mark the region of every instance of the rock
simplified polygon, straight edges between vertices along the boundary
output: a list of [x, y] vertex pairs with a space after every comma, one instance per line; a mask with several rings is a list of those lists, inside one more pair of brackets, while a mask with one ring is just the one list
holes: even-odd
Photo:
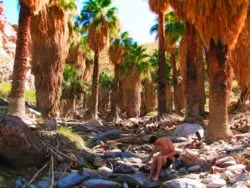
[[176, 170], [178, 170], [183, 167], [184, 167], [184, 163], [180, 160], [179, 159], [175, 160], [172, 164], [172, 168]]
[[163, 183], [162, 188], [188, 188], [186, 187], [195, 188], [205, 188], [205, 185], [196, 180], [191, 179], [187, 178], [181, 178], [179, 179], [174, 179], [170, 181]]
[[85, 124], [91, 127], [102, 127], [103, 125], [101, 121], [94, 119], [92, 119], [90, 120]]
[[84, 180], [83, 184], [85, 187], [90, 188], [119, 188], [121, 185], [119, 183], [112, 181], [107, 180], [95, 179], [90, 179], [85, 181]]
[[190, 166], [198, 165], [202, 166], [206, 164], [206, 160], [202, 158], [200, 158], [198, 153], [189, 149], [185, 149], [180, 156], [180, 158], [178, 159], [182, 160], [185, 165]]
[[186, 142], [187, 140], [187, 138], [183, 137], [169, 136], [168, 138], [174, 143]]
[[136, 173], [135, 172], [136, 170], [131, 166], [129, 166], [125, 164], [121, 164], [121, 165], [115, 167], [114, 169], [114, 173], [130, 174]]
[[122, 174], [120, 175], [117, 177], [116, 177], [115, 181], [122, 182], [120, 183], [127, 182], [130, 188], [131, 185], [131, 187], [135, 187], [139, 186], [137, 187], [142, 187], [144, 186], [143, 181], [142, 181], [139, 179], [133, 176], [129, 175]]
[[58, 129], [57, 128], [57, 121], [56, 120], [46, 119], [44, 123], [47, 129], [51, 131], [54, 130]]
[[175, 136], [180, 137], [184, 137], [189, 139], [192, 138], [197, 138], [196, 136], [196, 132], [200, 132], [199, 133], [202, 138], [204, 135], [204, 130], [202, 126], [198, 124], [193, 124], [186, 123], [179, 125], [176, 129], [174, 133]]
[[109, 158], [115, 158], [120, 157], [121, 159], [126, 158], [136, 157], [135, 156], [135, 155], [129, 152], [105, 152], [103, 156], [103, 158], [106, 158], [104, 159]]
[[105, 160], [100, 157], [95, 157], [94, 159], [93, 166], [96, 167], [101, 167], [106, 165], [106, 160]]
[[226, 181], [222, 179], [212, 179], [207, 186], [209, 188], [218, 188], [222, 187], [226, 185]]
[[246, 170], [246, 165], [238, 164], [236, 165], [230, 166], [225, 169], [228, 170], [234, 173], [238, 173], [238, 174]]
[[232, 172], [227, 170], [227, 171], [224, 172], [223, 176], [225, 180], [227, 180], [232, 184], [233, 184], [239, 181], [243, 181], [247, 179], [247, 175], [246, 173], [242, 173], [238, 174], [232, 173]]
[[99, 134], [92, 139], [91, 141], [92, 143], [96, 143], [97, 141], [101, 141], [112, 140], [120, 138], [120, 136], [121, 130], [117, 129], [113, 130], [112, 130]]
[[36, 188], [50, 188], [50, 182], [47, 180], [41, 180], [43, 181], [38, 181], [36, 184]]
[[207, 184], [208, 184], [213, 180], [221, 179], [221, 175], [219, 174], [208, 174], [206, 178], [205, 176], [203, 180], [202, 178], [202, 183]]
[[189, 172], [196, 172], [201, 171], [201, 166], [199, 165], [195, 165], [190, 167], [186, 170]]
[[184, 175], [188, 174], [188, 170], [187, 172], [186, 168], [180, 168], [179, 171], [180, 174]]
[[113, 173], [113, 170], [105, 166], [98, 168], [98, 172], [100, 172], [100, 174], [101, 174], [106, 177], [107, 177]]
[[236, 165], [236, 162], [234, 158], [230, 156], [231, 157], [228, 157], [222, 158], [216, 161], [216, 165], [219, 167], [225, 168], [229, 166]]
[[238, 181], [240, 182], [235, 182], [237, 183], [233, 184], [232, 188], [248, 188], [247, 182], [242, 181]]
[[72, 173], [62, 179], [60, 179], [57, 183], [57, 188], [61, 188], [72, 187], [80, 184], [86, 179], [91, 176], [90, 175], [87, 171], [86, 171], [81, 172], [83, 173]]

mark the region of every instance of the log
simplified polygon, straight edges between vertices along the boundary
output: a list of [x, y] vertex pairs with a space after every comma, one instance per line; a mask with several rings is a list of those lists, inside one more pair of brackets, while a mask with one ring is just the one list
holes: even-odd
[[46, 160], [47, 148], [42, 144], [40, 140], [31, 129], [29, 129], [25, 123], [24, 123], [20, 117], [10, 115], [0, 114], [0, 159], [1, 159], [0, 163], [3, 162], [8, 165], [15, 168], [26, 167], [31, 166], [40, 165]]

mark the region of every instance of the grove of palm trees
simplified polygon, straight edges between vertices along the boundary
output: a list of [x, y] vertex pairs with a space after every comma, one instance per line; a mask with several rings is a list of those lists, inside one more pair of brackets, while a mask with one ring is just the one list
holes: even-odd
[[[124, 9], [129, 12], [133, 5], [132, 1], [123, 1], [129, 6], [115, 7], [116, 2], [111, 0], [18, 0], [18, 24], [15, 28], [16, 39], [10, 39], [15, 45], [15, 53], [10, 63], [13, 71], [10, 80], [3, 74], [0, 78], [0, 187], [33, 188], [66, 188], [75, 187], [98, 188], [131, 188], [135, 187], [150, 188], [158, 187], [175, 188], [250, 187], [250, 108], [249, 103], [250, 79], [249, 75], [250, 65], [250, 0], [136, 0], [142, 5], [147, 4], [147, 13], [154, 15], [155, 19], [154, 24], [145, 18], [143, 22], [150, 24], [150, 29], [144, 31], [154, 37], [155, 42], [142, 44], [128, 32], [119, 12]], [[7, 60], [2, 57], [7, 53], [6, 28], [7, 21], [3, 21], [3, 7], [0, 11], [0, 70]], [[131, 22], [136, 21], [137, 15], [145, 13], [138, 11]], [[8, 1], [0, 2], [1, 6]], [[31, 76], [34, 81], [27, 80]]]

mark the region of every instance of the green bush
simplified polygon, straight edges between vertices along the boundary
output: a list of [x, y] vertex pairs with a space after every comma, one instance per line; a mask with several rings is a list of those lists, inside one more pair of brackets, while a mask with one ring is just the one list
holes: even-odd
[[110, 75], [107, 70], [103, 70], [100, 74], [99, 82], [100, 86], [100, 87], [105, 88], [112, 89], [113, 81], [114, 80], [113, 76]]
[[[2, 82], [4, 83], [0, 83], [0, 97], [3, 98], [7, 99], [10, 93], [11, 89], [11, 84], [6, 82]], [[25, 98], [28, 103], [30, 103], [34, 104], [36, 101], [36, 97], [35, 90], [33, 89], [26, 89], [25, 92]]]

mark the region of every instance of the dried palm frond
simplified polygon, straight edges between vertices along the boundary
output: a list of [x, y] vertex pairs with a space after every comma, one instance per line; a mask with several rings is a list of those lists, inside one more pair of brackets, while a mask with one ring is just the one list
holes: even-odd
[[168, 0], [149, 0], [149, 4], [150, 8], [152, 11], [153, 12], [157, 13], [164, 12], [168, 9], [169, 5]]
[[106, 45], [108, 41], [109, 29], [108, 31], [109, 26], [107, 21], [104, 19], [102, 19], [101, 22], [101, 24], [91, 24], [90, 28], [89, 26], [88, 38], [87, 36], [87, 41], [90, 47], [94, 52], [99, 53]]
[[44, 6], [50, 1], [48, 0], [21, 0], [21, 4], [22, 3], [31, 9], [32, 13], [36, 14], [41, 10], [46, 7]]
[[237, 41], [239, 35], [244, 25], [247, 14], [248, 8], [248, 0], [189, 0], [185, 0], [185, 8], [186, 6], [185, 14], [187, 19], [192, 23], [194, 23], [206, 47], [209, 48], [211, 40], [212, 39], [217, 42], [221, 42], [223, 44], [227, 45], [230, 49], [234, 47]]
[[238, 42], [235, 47], [235, 49], [231, 52], [230, 57], [230, 63], [233, 68], [235, 75], [238, 81], [238, 83], [241, 89], [246, 88], [250, 89], [250, 47], [249, 49], [250, 41], [250, 8], [248, 8], [248, 15], [246, 21], [245, 20], [245, 25], [242, 31], [239, 36], [238, 41]]
[[109, 56], [111, 61], [114, 65], [119, 64], [121, 64], [123, 61], [124, 49], [125, 48], [121, 46], [121, 47], [110, 46], [109, 51]]

